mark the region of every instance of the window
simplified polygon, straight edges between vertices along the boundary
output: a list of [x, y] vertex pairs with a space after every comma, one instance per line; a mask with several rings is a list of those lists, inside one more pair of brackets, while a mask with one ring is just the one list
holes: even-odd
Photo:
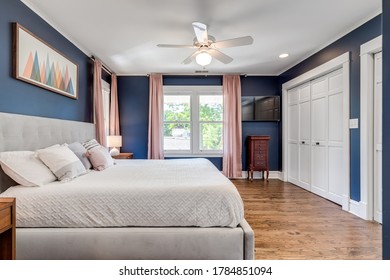
[[169, 86], [164, 86], [164, 109], [163, 116], [164, 128], [164, 150], [165, 156], [221, 156], [223, 148], [223, 106], [222, 87], [218, 86], [187, 87]]

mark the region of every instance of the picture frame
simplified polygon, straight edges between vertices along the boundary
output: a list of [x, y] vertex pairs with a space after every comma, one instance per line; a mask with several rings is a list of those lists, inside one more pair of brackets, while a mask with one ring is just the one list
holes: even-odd
[[74, 99], [78, 99], [78, 65], [72, 61], [63, 54], [38, 37], [18, 23], [13, 23], [14, 45], [13, 51], [14, 63], [14, 74], [15, 78], [34, 85]]

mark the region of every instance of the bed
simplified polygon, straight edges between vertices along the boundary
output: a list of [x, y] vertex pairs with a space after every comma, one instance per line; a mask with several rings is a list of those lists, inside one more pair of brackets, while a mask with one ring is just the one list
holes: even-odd
[[[34, 188], [10, 187], [17, 184], [0, 170], [1, 196], [17, 197], [16, 259], [254, 259], [254, 240], [253, 231], [243, 217], [243, 210], [237, 190], [211, 163], [204, 159], [191, 159], [189, 160], [119, 160], [117, 165], [102, 172], [94, 171], [66, 183], [54, 182], [44, 186]], [[34, 150], [59, 143], [81, 142], [94, 138], [95, 129], [93, 124], [12, 114], [0, 113], [0, 151]]]

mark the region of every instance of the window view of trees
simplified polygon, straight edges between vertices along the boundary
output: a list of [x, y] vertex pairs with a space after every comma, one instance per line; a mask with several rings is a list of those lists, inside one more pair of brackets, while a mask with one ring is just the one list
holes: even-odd
[[176, 96], [170, 95], [168, 96], [164, 96], [164, 150], [191, 150], [191, 119], [190, 96]]
[[[222, 100], [222, 96], [218, 95], [201, 95], [197, 96], [196, 104], [191, 104], [191, 96], [179, 95], [166, 95], [164, 98], [164, 150], [182, 151], [191, 150], [191, 137], [198, 137], [198, 141], [199, 145], [196, 149], [203, 151], [207, 150], [211, 151], [222, 150], [223, 146], [222, 133], [223, 133], [222, 122], [223, 107]], [[193, 127], [191, 125], [191, 120], [197, 124]], [[193, 131], [194, 127], [199, 131]], [[194, 113], [198, 110], [197, 114]], [[191, 106], [193, 106], [192, 111]]]
[[200, 132], [200, 140], [201, 138], [200, 149], [203, 150], [222, 150], [223, 147], [222, 126], [223, 111], [222, 96], [199, 96], [199, 110]]

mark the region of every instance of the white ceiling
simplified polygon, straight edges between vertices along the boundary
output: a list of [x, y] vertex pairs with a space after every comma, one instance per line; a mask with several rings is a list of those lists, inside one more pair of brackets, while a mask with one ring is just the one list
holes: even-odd
[[[254, 38], [254, 45], [226, 49], [222, 51], [234, 58], [233, 62], [227, 65], [215, 60], [205, 69], [211, 73], [239, 73], [253, 75], [278, 75], [344, 35], [381, 12], [381, 0], [163, 0], [46, 0], [21, 0], [88, 55], [93, 55], [101, 59], [103, 63], [119, 75], [132, 75], [152, 73], [177, 74], [192, 74], [197, 70], [204, 70], [194, 62], [188, 65], [180, 63], [192, 53], [193, 49], [168, 49], [156, 47], [158, 43], [179, 44], [192, 44], [194, 33], [191, 23], [197, 21], [207, 24], [209, 33], [218, 40], [222, 40], [249, 35]], [[281, 60], [278, 55], [286, 52], [290, 54], [288, 58]]]

